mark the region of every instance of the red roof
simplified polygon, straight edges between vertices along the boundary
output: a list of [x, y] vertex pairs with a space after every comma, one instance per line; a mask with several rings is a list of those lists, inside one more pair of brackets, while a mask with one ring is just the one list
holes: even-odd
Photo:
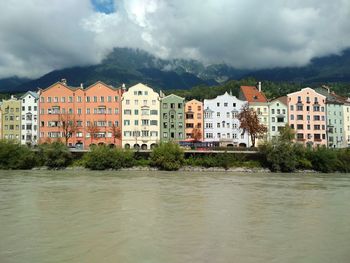
[[241, 86], [240, 88], [243, 95], [246, 101], [251, 102], [267, 102], [267, 100], [263, 92], [259, 92], [259, 90], [254, 86]]

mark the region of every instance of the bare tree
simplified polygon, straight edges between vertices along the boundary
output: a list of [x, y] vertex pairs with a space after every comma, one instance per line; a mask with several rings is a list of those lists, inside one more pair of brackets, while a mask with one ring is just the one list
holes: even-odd
[[242, 109], [240, 113], [238, 114], [238, 118], [240, 122], [240, 128], [243, 129], [243, 132], [247, 131], [250, 136], [252, 144], [252, 147], [255, 147], [255, 143], [257, 138], [261, 136], [265, 133], [267, 132], [267, 127], [262, 124], [260, 124], [257, 113], [252, 109], [250, 109], [248, 105], [247, 105], [242, 108]]
[[79, 130], [78, 126], [75, 120], [75, 116], [73, 114], [65, 113], [60, 113], [59, 116], [59, 120], [61, 124], [61, 126], [60, 126], [64, 136], [65, 141], [65, 145], [68, 145], [68, 141], [70, 137], [72, 137], [73, 134]]
[[96, 134], [100, 132], [100, 129], [95, 123], [91, 122], [91, 123], [88, 127], [87, 125], [86, 131], [90, 133], [90, 140], [91, 140], [90, 144], [94, 143], [93, 142], [93, 138], [94, 138]]
[[119, 139], [117, 140], [121, 139], [122, 136], [121, 129], [113, 123], [111, 127], [110, 126], [110, 131], [111, 131], [114, 143], [114, 144], [116, 143], [116, 139]]
[[191, 135], [192, 139], [194, 139], [196, 141], [200, 141], [201, 137], [202, 139], [202, 134], [201, 129], [197, 128], [193, 128], [192, 131]]

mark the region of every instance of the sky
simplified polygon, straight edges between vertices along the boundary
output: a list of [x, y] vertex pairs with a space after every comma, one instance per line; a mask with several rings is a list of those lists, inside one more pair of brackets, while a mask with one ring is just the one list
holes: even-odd
[[247, 68], [252, 69], [306, 65], [314, 57], [319, 57], [331, 54], [339, 54], [350, 45], [350, 0], [344, 0], [206, 0], [24, 0], [0, 0], [0, 78], [14, 76], [35, 78], [52, 70], [67, 67], [99, 63], [115, 47], [124, 47], [139, 48], [165, 59], [180, 58], [201, 60], [204, 64], [226, 63], [237, 68]]

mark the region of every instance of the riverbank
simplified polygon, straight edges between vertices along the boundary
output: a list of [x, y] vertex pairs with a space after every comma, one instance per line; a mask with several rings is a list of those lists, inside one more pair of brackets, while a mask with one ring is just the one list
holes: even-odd
[[266, 144], [259, 148], [259, 152], [250, 154], [229, 152], [211, 153], [202, 154], [198, 152], [185, 154], [183, 150], [176, 143], [163, 143], [148, 153], [135, 152], [130, 150], [103, 146], [94, 147], [88, 152], [78, 155], [73, 155], [65, 145], [55, 142], [50, 144], [40, 145], [36, 151], [32, 151], [28, 147], [7, 141], [0, 141], [0, 169], [4, 170], [47, 169], [57, 170], [62, 169], [78, 169], [101, 170], [148, 171], [162, 170], [169, 171], [184, 171], [197, 172], [206, 171], [218, 172], [222, 171], [248, 173], [265, 172], [282, 172], [287, 173], [296, 172], [307, 173], [316, 171], [325, 173], [340, 172], [346, 173], [350, 171], [350, 149], [329, 149], [322, 147], [313, 149], [306, 148], [301, 145], [284, 142], [276, 144]]
[[[261, 167], [250, 168], [248, 167], [233, 167], [226, 169], [219, 167], [201, 167], [189, 166], [185, 166], [180, 168], [180, 169], [176, 171], [172, 171], [173, 173], [190, 172], [214, 172], [237, 173], [261, 173], [265, 174], [270, 173], [274, 173], [270, 169]], [[109, 171], [123, 172], [132, 171], [140, 172], [141, 171], [163, 171], [160, 169], [155, 167], [145, 166], [135, 166], [127, 168], [122, 168], [117, 170], [111, 169], [106, 169]], [[82, 166], [70, 166], [59, 170], [76, 171], [89, 171], [91, 170]], [[320, 172], [313, 170], [297, 170], [293, 173], [309, 174], [320, 173]], [[42, 167], [35, 167], [31, 170], [52, 170], [52, 169], [44, 166]]]

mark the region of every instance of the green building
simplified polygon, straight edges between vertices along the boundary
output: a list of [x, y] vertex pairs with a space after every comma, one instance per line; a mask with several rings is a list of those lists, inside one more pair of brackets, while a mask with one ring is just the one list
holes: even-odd
[[12, 96], [9, 100], [3, 100], [2, 105], [1, 103], [2, 123], [2, 128], [1, 126], [2, 131], [1, 133], [2, 139], [15, 140], [19, 141], [20, 143], [21, 135], [21, 101], [16, 98]]
[[325, 96], [326, 96], [326, 109], [327, 115], [326, 113], [327, 125], [327, 139], [328, 147], [335, 148], [340, 148], [347, 147], [347, 143], [346, 138], [344, 134], [344, 109], [345, 98], [339, 96], [330, 90], [330, 88], [323, 86], [315, 89], [315, 91]]
[[160, 106], [161, 108], [160, 112], [161, 114], [160, 119], [161, 129], [160, 127], [161, 132], [160, 135], [161, 141], [165, 142], [170, 141], [179, 141], [184, 139], [184, 99], [176, 95], [172, 94], [161, 98], [161, 102]]

